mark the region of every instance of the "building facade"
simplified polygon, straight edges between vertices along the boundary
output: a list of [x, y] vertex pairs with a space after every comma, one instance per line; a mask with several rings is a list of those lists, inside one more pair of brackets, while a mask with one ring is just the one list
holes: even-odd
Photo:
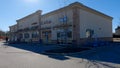
[[[92, 41], [97, 38], [97, 39], [107, 41], [112, 41], [112, 20], [113, 18], [100, 12], [90, 8], [78, 2], [76, 2], [67, 6], [51, 12], [46, 14], [41, 15], [42, 11], [40, 10], [34, 13], [19, 20], [17, 20], [17, 28], [16, 26], [17, 31], [14, 30], [14, 26], [12, 26], [10, 27], [11, 35], [17, 36], [16, 37], [18, 41], [33, 42], [38, 42], [42, 41], [44, 43], [63, 43], [61, 44], [68, 43], [74, 43], [72, 42], [79, 44], [85, 43], [87, 40]], [[107, 25], [107, 29], [106, 27]]]
[[14, 25], [9, 27], [10, 29], [10, 41], [17, 41], [17, 33], [18, 29], [17, 24]]
[[17, 37], [19, 41], [26, 42], [35, 42], [39, 41], [39, 30], [40, 20], [41, 10], [40, 10], [36, 11], [36, 12], [25, 17], [21, 19], [17, 20], [17, 24], [18, 28]]
[[120, 26], [118, 26], [115, 30], [115, 35], [120, 35]]

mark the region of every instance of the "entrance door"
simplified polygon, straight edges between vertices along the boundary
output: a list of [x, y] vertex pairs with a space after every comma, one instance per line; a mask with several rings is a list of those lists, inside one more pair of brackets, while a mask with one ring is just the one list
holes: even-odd
[[58, 32], [57, 35], [57, 39], [59, 44], [66, 44], [67, 40], [67, 36], [65, 32]]
[[51, 31], [46, 31], [44, 32], [43, 33], [43, 40], [45, 43], [49, 43], [51, 39]]
[[48, 36], [48, 32], [46, 32], [45, 35], [45, 41], [47, 44], [49, 39]]

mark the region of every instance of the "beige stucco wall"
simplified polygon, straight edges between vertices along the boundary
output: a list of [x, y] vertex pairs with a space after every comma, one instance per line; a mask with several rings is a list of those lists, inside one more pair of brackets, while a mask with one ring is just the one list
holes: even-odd
[[[23, 41], [24, 41], [28, 42], [32, 40], [34, 41], [34, 39], [39, 39], [39, 37], [35, 38], [32, 38], [33, 31], [34, 32], [38, 32], [38, 29], [35, 30], [34, 31], [32, 27], [36, 26], [40, 26], [40, 22], [41, 12], [43, 11], [40, 10], [36, 11], [36, 12], [29, 15], [21, 19], [17, 20], [18, 30], [24, 29], [21, 31], [20, 30], [18, 34], [17, 34], [19, 37], [19, 34], [23, 34], [23, 38], [20, 39]], [[24, 34], [27, 33], [29, 34], [29, 38], [25, 38]], [[27, 28], [28, 30], [23, 30]], [[32, 29], [31, 29], [31, 28], [32, 28]], [[30, 30], [29, 30], [29, 29], [30, 29]]]
[[17, 40], [17, 36], [16, 33], [18, 29], [17, 26], [17, 24], [14, 25], [9, 27], [10, 29], [10, 38], [9, 36], [10, 41], [16, 41]]
[[[41, 24], [41, 28], [52, 27], [56, 26], [61, 24], [59, 19], [67, 15], [68, 19], [68, 22], [66, 23], [72, 23], [72, 9], [63, 9], [65, 10], [61, 10], [58, 12], [53, 13], [44, 15], [41, 17], [41, 22], [42, 22]], [[51, 21], [51, 23], [49, 24], [45, 24], [43, 23], [47, 21]]]
[[96, 38], [101, 37], [112, 37], [112, 20], [106, 18], [96, 14], [92, 13], [88, 11], [86, 11], [82, 9], [79, 10], [80, 14], [80, 36], [81, 38], [85, 38], [86, 36], [86, 29], [90, 29], [94, 30], [94, 34], [93, 37], [95, 38], [98, 37]]
[[17, 25], [18, 24], [14, 24], [16, 25], [10, 26], [10, 32], [16, 32], [18, 30]]
[[[64, 24], [60, 22], [60, 18], [64, 17], [66, 15], [68, 19], [67, 23], [72, 25], [73, 19], [73, 18], [72, 14], [73, 16], [72, 9], [68, 8], [66, 9], [62, 10], [58, 10], [60, 11], [58, 12], [53, 13], [44, 15], [41, 17], [41, 23], [42, 21], [41, 26], [41, 28], [50, 28], [52, 32], [52, 38], [50, 39], [55, 40], [57, 40], [57, 33], [58, 31], [62, 31], [63, 30], [59, 28], [55, 28], [53, 27], [60, 26], [62, 24]], [[52, 22], [48, 24], [44, 24], [45, 21], [50, 21]], [[71, 29], [72, 31], [72, 28]]]
[[[31, 28], [31, 27], [39, 25], [40, 17], [41, 11], [38, 11], [24, 18], [17, 21], [18, 27], [18, 29]], [[33, 25], [31, 24], [36, 23], [38, 24]]]

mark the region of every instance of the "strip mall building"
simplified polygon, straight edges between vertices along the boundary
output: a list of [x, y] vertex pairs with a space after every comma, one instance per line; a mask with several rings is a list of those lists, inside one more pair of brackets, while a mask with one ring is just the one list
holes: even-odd
[[43, 11], [39, 10], [34, 13], [27, 16], [21, 19], [17, 20], [17, 24], [10, 26], [10, 30], [11, 34], [10, 39], [12, 41], [31, 42], [37, 42], [42, 41], [44, 43], [71, 43], [73, 42], [78, 44], [83, 43], [84, 43], [89, 40], [90, 41], [94, 41], [96, 38], [100, 40], [107, 41], [112, 41], [112, 20], [113, 18], [107, 15], [95, 10], [84, 5], [78, 2], [76, 2], [67, 6], [54, 11], [50, 12], [46, 14], [41, 14], [42, 12]]

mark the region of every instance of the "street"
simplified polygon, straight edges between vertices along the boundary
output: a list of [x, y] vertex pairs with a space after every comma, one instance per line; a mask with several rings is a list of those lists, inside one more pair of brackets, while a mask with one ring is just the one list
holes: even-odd
[[[120, 51], [119, 49], [115, 52], [110, 51], [111, 49], [110, 50], [105, 49], [105, 51], [103, 52], [98, 51], [98, 53], [91, 51], [87, 52], [82, 52], [85, 54], [80, 53], [71, 55], [50, 55], [39, 53], [34, 52], [26, 49], [27, 50], [20, 48], [19, 48], [12, 46], [4, 45], [6, 44], [2, 42], [4, 41], [0, 42], [0, 68], [120, 68]], [[103, 47], [102, 51], [104, 49]], [[111, 48], [114, 49], [116, 48]], [[82, 56], [79, 55], [81, 54]], [[98, 48], [97, 50], [99, 50]], [[108, 52], [109, 50], [110, 52]], [[106, 58], [107, 56], [107, 60]]]

